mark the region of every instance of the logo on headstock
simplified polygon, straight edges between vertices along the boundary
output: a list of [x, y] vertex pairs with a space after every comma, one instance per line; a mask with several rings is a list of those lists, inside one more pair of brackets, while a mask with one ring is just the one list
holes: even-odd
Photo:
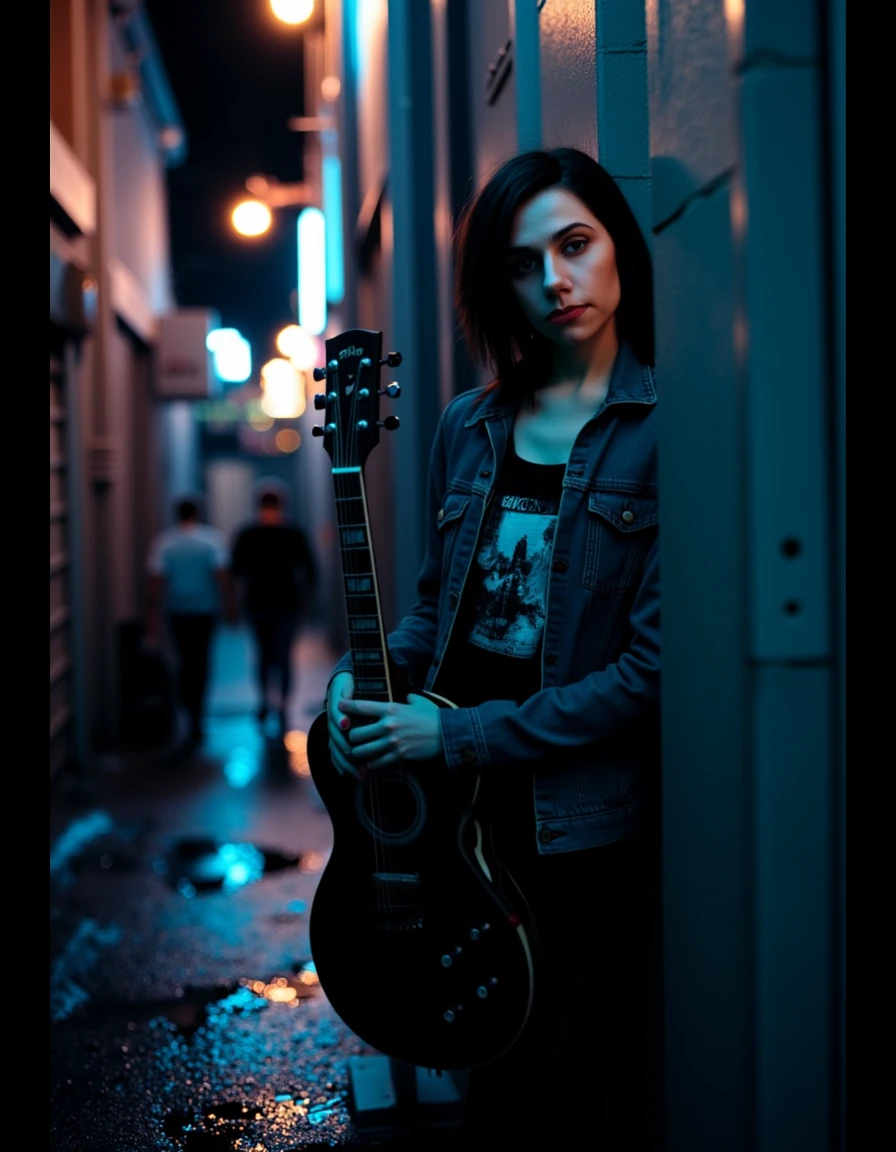
[[[358, 346], [352, 345], [340, 350], [338, 355], [340, 361], [352, 357], [359, 358], [363, 356], [363, 349]], [[343, 389], [345, 396], [350, 396], [354, 390], [355, 384], [355, 375], [350, 375], [349, 382]]]

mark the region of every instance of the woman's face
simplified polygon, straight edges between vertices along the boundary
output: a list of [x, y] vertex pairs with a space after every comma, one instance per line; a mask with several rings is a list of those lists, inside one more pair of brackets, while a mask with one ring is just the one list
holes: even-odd
[[554, 187], [539, 193], [518, 210], [511, 232], [508, 271], [512, 291], [525, 316], [534, 329], [556, 344], [570, 348], [596, 345], [606, 339], [616, 340], [615, 315], [621, 295], [614, 243], [606, 229], [578, 197], [562, 188]]

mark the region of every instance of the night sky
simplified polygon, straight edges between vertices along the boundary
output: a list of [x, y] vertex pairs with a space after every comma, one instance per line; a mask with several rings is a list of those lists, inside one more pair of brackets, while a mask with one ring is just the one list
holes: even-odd
[[249, 196], [244, 181], [258, 172], [286, 183], [303, 180], [302, 135], [287, 128], [288, 118], [304, 114], [301, 32], [275, 19], [266, 0], [146, 0], [145, 5], [187, 136], [187, 158], [182, 165], [167, 170], [175, 299], [179, 307], [209, 307], [218, 311], [223, 326], [238, 328], [252, 345], [253, 370], [276, 353], [274, 337], [284, 325], [295, 321], [296, 239], [297, 208], [275, 208], [273, 226], [265, 237], [240, 238], [230, 224], [230, 213], [237, 200]]

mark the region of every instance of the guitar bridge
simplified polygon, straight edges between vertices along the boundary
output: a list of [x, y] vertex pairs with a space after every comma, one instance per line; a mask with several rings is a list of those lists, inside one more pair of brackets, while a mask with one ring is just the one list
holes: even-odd
[[378, 872], [372, 876], [375, 891], [373, 906], [376, 910], [376, 920], [378, 928], [385, 931], [413, 931], [423, 927], [423, 886], [418, 873], [400, 873]]

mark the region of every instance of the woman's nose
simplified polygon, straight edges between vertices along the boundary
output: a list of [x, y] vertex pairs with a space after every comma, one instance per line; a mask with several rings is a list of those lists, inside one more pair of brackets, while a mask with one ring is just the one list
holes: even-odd
[[547, 256], [544, 261], [543, 287], [546, 294], [554, 294], [569, 283], [561, 263]]

